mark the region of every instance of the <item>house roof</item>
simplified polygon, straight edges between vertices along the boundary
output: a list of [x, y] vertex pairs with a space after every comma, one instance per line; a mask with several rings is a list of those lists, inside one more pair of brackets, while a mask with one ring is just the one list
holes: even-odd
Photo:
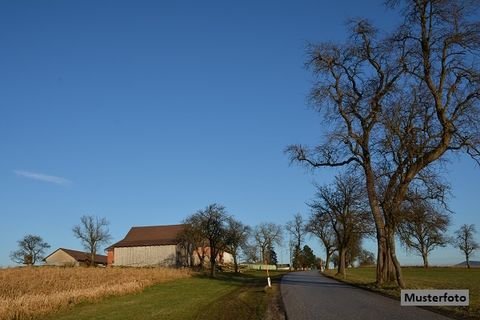
[[[83, 262], [90, 261], [90, 254], [86, 252], [75, 250], [63, 248], [59, 248], [43, 259], [45, 260], [52, 255], [58, 251], [61, 250], [69, 255], [77, 261], [79, 262]], [[107, 264], [107, 257], [104, 255], [95, 254], [95, 260], [94, 262], [98, 264]]]
[[107, 248], [107, 250], [112, 248], [119, 247], [150, 246], [161, 245], [169, 245], [178, 244], [177, 238], [179, 233], [184, 230], [185, 226], [184, 223], [179, 225], [148, 226], [132, 227], [127, 234], [124, 239], [114, 244]]

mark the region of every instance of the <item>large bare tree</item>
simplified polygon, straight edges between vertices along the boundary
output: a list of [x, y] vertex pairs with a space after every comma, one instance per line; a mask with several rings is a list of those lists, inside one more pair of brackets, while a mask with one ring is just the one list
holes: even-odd
[[292, 160], [314, 168], [352, 166], [361, 168], [376, 229], [378, 251], [376, 278], [378, 286], [394, 277], [400, 287], [405, 287], [395, 247], [395, 233], [402, 204], [411, 187], [428, 189], [432, 187], [427, 177], [448, 152], [465, 152], [478, 161], [480, 157], [480, 112], [479, 108], [480, 90], [479, 54], [480, 44], [480, 25], [476, 13], [479, 7], [479, 1], [463, 0], [398, 0], [388, 2], [394, 7], [401, 6], [404, 23], [389, 35], [383, 36], [367, 21], [361, 20], [351, 24], [349, 41], [344, 44], [323, 43], [309, 47], [309, 65], [317, 78], [311, 97], [314, 104], [330, 123], [330, 129], [324, 141], [313, 149], [299, 144], [286, 148]]
[[17, 241], [18, 245], [18, 249], [10, 253], [10, 257], [13, 262], [30, 266], [35, 264], [43, 259], [46, 249], [50, 248], [50, 245], [46, 242], [38, 235], [33, 235], [29, 234], [24, 236], [21, 240]]
[[111, 240], [111, 236], [109, 232], [108, 227], [109, 223], [106, 218], [102, 218], [91, 216], [83, 215], [80, 220], [81, 221], [79, 225], [75, 225], [72, 230], [75, 237], [79, 239], [84, 247], [90, 255], [90, 265], [95, 267], [95, 257], [97, 253], [101, 246], [107, 244]]
[[480, 244], [474, 240], [474, 236], [476, 232], [474, 224], [467, 225], [469, 224], [463, 224], [455, 233], [455, 237], [454, 242], [455, 246], [461, 250], [465, 255], [467, 268], [470, 268], [470, 258], [474, 251], [480, 248]]

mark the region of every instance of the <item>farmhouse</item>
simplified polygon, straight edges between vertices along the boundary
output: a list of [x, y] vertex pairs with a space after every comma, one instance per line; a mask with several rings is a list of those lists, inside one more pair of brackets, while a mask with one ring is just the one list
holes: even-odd
[[[43, 259], [46, 265], [57, 266], [73, 266], [90, 265], [91, 258], [89, 253], [70, 249], [59, 248]], [[96, 265], [101, 265], [105, 266], [107, 263], [107, 257], [103, 255], [96, 255], [94, 261]]]
[[[185, 225], [182, 224], [178, 225], [150, 226], [132, 227], [123, 240], [116, 243], [107, 248], [107, 259], [108, 265], [119, 266], [186, 266], [188, 259], [185, 249], [179, 244], [178, 235], [184, 230]], [[219, 258], [219, 263], [230, 263], [234, 260], [231, 255], [227, 253], [223, 253]], [[198, 260], [194, 254], [194, 263], [198, 265]]]

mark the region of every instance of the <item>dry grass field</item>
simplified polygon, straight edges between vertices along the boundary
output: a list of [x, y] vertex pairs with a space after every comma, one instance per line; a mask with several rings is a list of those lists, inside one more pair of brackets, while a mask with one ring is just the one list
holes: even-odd
[[189, 277], [191, 271], [185, 270], [162, 268], [68, 268], [46, 267], [31, 267], [29, 268], [18, 268], [0, 269], [0, 320], [9, 319], [31, 319], [86, 301], [97, 301], [106, 296], [121, 295], [141, 291], [146, 287], [161, 282]]

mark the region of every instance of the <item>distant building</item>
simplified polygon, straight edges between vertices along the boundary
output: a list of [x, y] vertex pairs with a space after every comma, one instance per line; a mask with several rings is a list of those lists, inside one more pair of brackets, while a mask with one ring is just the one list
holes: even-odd
[[[59, 248], [43, 259], [46, 265], [57, 266], [75, 266], [90, 265], [91, 258], [90, 253], [69, 249]], [[107, 266], [107, 256], [96, 254], [94, 264], [98, 265]]]
[[[150, 226], [132, 227], [123, 239], [107, 248], [107, 262], [109, 266], [186, 266], [187, 259], [185, 249], [179, 244], [178, 235], [184, 230], [185, 225], [182, 224], [178, 225]], [[226, 263], [233, 263], [233, 258], [230, 253], [222, 252], [219, 256], [219, 264]], [[194, 256], [194, 262], [198, 264], [198, 257]], [[207, 250], [207, 261], [208, 255], [209, 250]]]

